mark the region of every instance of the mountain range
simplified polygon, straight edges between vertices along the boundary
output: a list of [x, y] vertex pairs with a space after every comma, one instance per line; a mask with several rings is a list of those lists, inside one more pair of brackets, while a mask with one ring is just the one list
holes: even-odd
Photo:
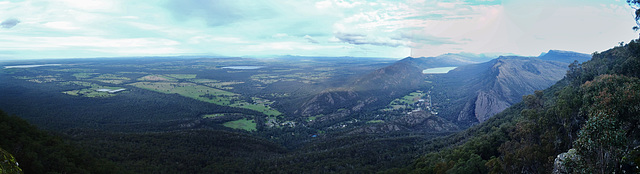
[[[534, 91], [546, 88], [562, 78], [568, 69], [568, 65], [574, 61], [585, 62], [591, 55], [568, 51], [551, 50], [537, 57], [503, 56], [493, 59], [483, 56], [464, 54], [446, 54], [435, 57], [404, 58], [391, 65], [376, 70], [360, 77], [342, 87], [327, 89], [309, 98], [300, 105], [294, 114], [303, 116], [328, 115], [315, 121], [317, 122], [341, 120], [340, 118], [361, 110], [374, 110], [387, 104], [392, 100], [405, 95], [413, 91], [430, 88], [433, 94], [434, 102], [441, 105], [442, 110], [437, 116], [459, 125], [466, 126], [484, 121], [520, 100], [523, 95], [530, 94]], [[445, 74], [422, 74], [423, 70], [438, 67], [458, 67]]]
[[639, 173], [640, 149], [640, 127], [637, 126], [640, 121], [638, 105], [640, 105], [640, 79], [640, 62], [638, 58], [640, 54], [640, 45], [636, 39], [627, 44], [618, 46], [600, 53], [594, 53], [589, 61], [571, 64], [564, 78], [548, 88], [535, 91], [534, 94], [524, 96], [522, 101], [515, 104], [489, 119], [466, 130], [444, 137], [435, 139], [427, 144], [436, 149], [425, 154], [409, 166], [391, 171], [388, 173]]
[[[542, 163], [569, 149], [585, 116], [579, 114], [573, 105], [584, 98], [568, 97], [557, 86], [569, 84], [568, 80], [556, 82], [566, 76], [576, 82], [574, 88], [562, 89], [578, 91], [575, 86], [593, 78], [586, 77], [596, 71], [603, 73], [619, 71], [637, 74], [637, 60], [611, 61], [602, 57], [625, 55], [623, 51], [603, 54], [600, 62], [610, 63], [612, 68], [600, 68], [593, 63], [579, 64], [591, 55], [565, 51], [552, 50], [537, 57], [505, 56], [495, 57], [467, 54], [447, 54], [435, 57], [409, 57], [395, 61], [391, 60], [324, 58], [300, 60], [294, 56], [270, 60], [266, 63], [256, 59], [211, 59], [161, 60], [97, 62], [36, 69], [6, 69], [2, 71], [3, 107], [21, 115], [28, 115], [33, 123], [64, 136], [64, 140], [47, 138], [44, 132], [27, 132], [35, 129], [17, 117], [0, 112], [0, 127], [10, 131], [0, 137], [0, 147], [11, 153], [28, 173], [44, 173], [51, 170], [66, 172], [74, 165], [91, 172], [70, 172], [81, 173], [294, 173], [313, 171], [325, 173], [351, 172], [368, 173], [400, 167], [422, 173], [455, 169], [449, 173], [471, 173], [456, 169], [468, 166], [479, 166], [480, 173], [502, 167], [511, 173], [518, 173], [509, 166], [532, 166], [542, 169], [535, 162]], [[555, 96], [568, 98], [564, 105], [537, 112], [539, 108], [546, 104], [542, 98]], [[94, 96], [107, 87], [127, 87], [126, 91], [102, 98]], [[196, 93], [223, 90], [234, 93], [211, 95], [185, 95], [181, 89]], [[457, 67], [445, 73], [424, 74], [422, 70], [440, 67]], [[229, 70], [222, 66], [258, 65], [263, 69]], [[168, 91], [148, 90], [131, 84], [156, 84]], [[405, 98], [403, 106], [390, 106], [393, 101]], [[93, 89], [81, 85], [88, 83], [104, 86]], [[538, 91], [556, 83], [556, 88], [543, 92]], [[228, 100], [238, 104], [225, 106], [221, 100]], [[445, 151], [462, 143], [467, 144], [462, 148]], [[523, 146], [528, 144], [547, 142], [542, 146]], [[542, 138], [531, 138], [528, 134], [540, 134]], [[530, 128], [547, 124], [556, 124], [537, 129]], [[149, 81], [150, 76], [165, 81]], [[405, 99], [416, 94], [422, 98]], [[572, 105], [573, 110], [567, 111], [565, 105]], [[526, 155], [544, 153], [543, 157]], [[430, 107], [423, 108], [426, 98]], [[563, 114], [579, 115], [565, 118]], [[548, 117], [538, 117], [543, 114], [553, 114]], [[390, 170], [391, 173], [410, 173]], [[419, 109], [408, 107], [422, 105]], [[556, 151], [547, 151], [551, 146]]]

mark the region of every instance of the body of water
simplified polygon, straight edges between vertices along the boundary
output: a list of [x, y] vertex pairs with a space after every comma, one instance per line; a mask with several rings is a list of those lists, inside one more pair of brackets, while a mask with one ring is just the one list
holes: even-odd
[[122, 89], [114, 89], [116, 90], [110, 89], [98, 89], [95, 91], [102, 92], [115, 93], [126, 90], [125, 88], [120, 88]]
[[458, 67], [439, 67], [437, 68], [431, 68], [423, 70], [423, 74], [441, 74], [448, 73], [449, 71], [454, 69]]
[[41, 64], [39, 65], [22, 65], [8, 66], [4, 66], [5, 69], [12, 68], [32, 68], [36, 67], [49, 66], [60, 66], [63, 64]]
[[259, 69], [265, 67], [263, 66], [227, 66], [225, 67], [221, 67], [224, 69], [231, 69], [242, 70], [246, 70]]

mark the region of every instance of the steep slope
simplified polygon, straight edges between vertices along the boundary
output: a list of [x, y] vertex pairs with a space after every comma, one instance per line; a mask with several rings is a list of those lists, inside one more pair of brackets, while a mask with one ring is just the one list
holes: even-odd
[[[524, 101], [516, 104], [486, 121], [467, 130], [448, 137], [432, 141], [431, 147], [442, 150], [425, 155], [407, 169], [420, 173], [467, 173], [471, 171], [489, 173], [638, 173], [638, 161], [640, 161], [640, 131], [639, 122], [640, 88], [640, 44], [635, 40], [623, 47], [617, 47], [601, 53], [594, 54], [592, 59], [582, 64], [572, 64], [565, 78], [544, 91], [536, 91], [534, 95], [524, 96]], [[391, 172], [407, 173], [411, 171], [400, 169]]]
[[[468, 94], [470, 93], [472, 97], [465, 102], [463, 109], [456, 115], [456, 121], [463, 122], [482, 122], [515, 103], [521, 101], [521, 96], [533, 93], [533, 91], [547, 88], [562, 78], [567, 69], [568, 64], [559, 62], [545, 61], [536, 58], [516, 57], [501, 57], [483, 65], [479, 65], [473, 68], [487, 68], [467, 84], [460, 87], [466, 89]], [[442, 78], [453, 79], [460, 79], [455, 76], [467, 76], [475, 74], [480, 71], [472, 68], [459, 68], [448, 74]]]
[[573, 54], [558, 54], [566, 52], [553, 50], [546, 54], [548, 60], [551, 56], [556, 60], [565, 60], [563, 61], [549, 61], [534, 57], [502, 56], [488, 62], [463, 66], [457, 68], [444, 75], [430, 77], [427, 79], [433, 81], [434, 85], [432, 90], [435, 104], [436, 103], [442, 107], [439, 111], [439, 116], [464, 126], [482, 122], [517, 102], [521, 101], [523, 95], [531, 94], [536, 90], [540, 90], [550, 86], [562, 78], [568, 69], [569, 61], [584, 54], [569, 52]]

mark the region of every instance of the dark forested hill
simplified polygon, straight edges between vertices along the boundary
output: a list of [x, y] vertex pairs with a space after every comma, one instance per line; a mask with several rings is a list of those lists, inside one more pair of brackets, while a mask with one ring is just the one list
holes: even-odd
[[393, 172], [438, 173], [589, 173], [637, 173], [640, 159], [640, 129], [637, 125], [640, 121], [640, 92], [640, 43], [635, 40], [624, 46], [616, 47], [601, 53], [595, 53], [592, 59], [581, 64], [575, 63], [571, 64], [565, 78], [544, 91], [536, 91], [534, 95], [523, 96], [524, 101], [518, 103], [484, 122], [465, 131], [433, 141], [433, 147], [442, 147], [439, 151], [430, 153], [417, 160], [413, 165], [405, 169], [392, 170]]
[[17, 116], [10, 116], [0, 110], [0, 150], [4, 149], [15, 157], [15, 161], [18, 162], [20, 168], [26, 173], [121, 173], [126, 172], [113, 163], [106, 160], [97, 158], [67, 141], [59, 137], [52, 135], [33, 126]]

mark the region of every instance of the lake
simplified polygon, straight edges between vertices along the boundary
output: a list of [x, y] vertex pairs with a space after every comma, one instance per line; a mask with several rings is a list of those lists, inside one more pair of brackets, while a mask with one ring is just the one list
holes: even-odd
[[449, 71], [454, 69], [458, 67], [439, 67], [437, 68], [431, 68], [423, 70], [423, 74], [439, 74], [448, 73]]
[[101, 88], [103, 89], [98, 89], [95, 91], [102, 92], [115, 93], [126, 90], [125, 88], [115, 89], [116, 90], [112, 89], [107, 89]]
[[41, 64], [39, 65], [24, 65], [8, 66], [4, 66], [5, 69], [14, 68], [32, 68], [36, 67], [49, 66], [60, 66], [63, 64]]
[[227, 66], [225, 67], [221, 67], [224, 69], [231, 69], [242, 70], [246, 70], [259, 69], [265, 67], [263, 66]]

